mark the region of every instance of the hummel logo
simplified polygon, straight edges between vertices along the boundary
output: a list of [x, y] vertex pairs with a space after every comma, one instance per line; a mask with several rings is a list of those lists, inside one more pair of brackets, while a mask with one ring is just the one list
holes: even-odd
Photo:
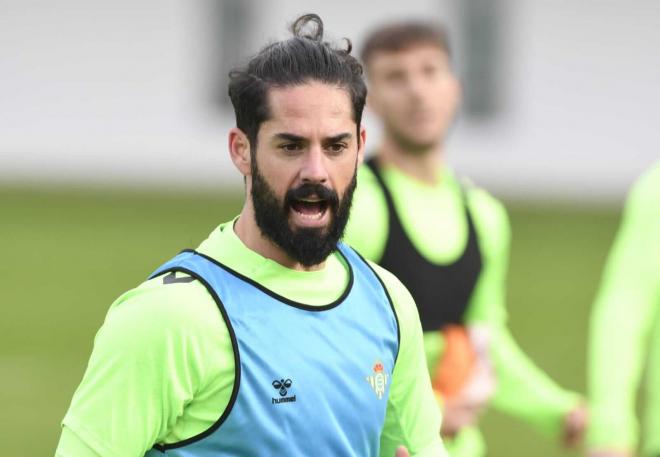
[[279, 389], [279, 392], [280, 396], [285, 396], [287, 393], [287, 389], [291, 387], [292, 383], [293, 382], [289, 379], [281, 379], [280, 381], [276, 380], [272, 382], [272, 384], [275, 389]]
[[288, 390], [292, 385], [292, 379], [281, 379], [279, 380], [274, 380], [272, 383], [273, 388], [277, 389], [281, 398], [272, 398], [272, 404], [276, 404], [296, 401], [296, 397], [295, 395], [288, 397], [286, 397]]

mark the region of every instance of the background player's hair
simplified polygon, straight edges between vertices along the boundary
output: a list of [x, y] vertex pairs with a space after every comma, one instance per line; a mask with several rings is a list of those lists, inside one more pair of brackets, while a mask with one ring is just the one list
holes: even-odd
[[352, 47], [350, 40], [345, 39], [345, 48], [339, 48], [323, 40], [323, 22], [317, 14], [307, 14], [298, 18], [291, 26], [292, 38], [272, 43], [261, 49], [244, 67], [230, 71], [229, 95], [235, 112], [237, 127], [245, 133], [252, 146], [254, 153], [259, 127], [269, 117], [268, 90], [272, 87], [284, 87], [303, 84], [313, 80], [335, 85], [347, 90], [351, 99], [353, 115], [359, 129], [367, 91], [362, 75], [362, 65], [350, 54]]
[[411, 21], [407, 22], [398, 22], [389, 24], [379, 27], [371, 32], [368, 36], [363, 47], [361, 54], [361, 60], [368, 66], [369, 59], [376, 53], [381, 51], [388, 52], [394, 52], [401, 51], [416, 45], [425, 44], [436, 45], [445, 52], [448, 57], [451, 57], [451, 48], [447, 32], [443, 26], [439, 24], [419, 21]]

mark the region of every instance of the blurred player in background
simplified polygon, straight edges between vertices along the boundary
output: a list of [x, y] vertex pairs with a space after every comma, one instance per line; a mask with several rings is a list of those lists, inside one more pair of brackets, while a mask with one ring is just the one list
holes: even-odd
[[266, 455], [289, 456], [437, 456], [446, 455], [437, 432], [441, 422], [425, 367], [421, 328], [412, 297], [392, 274], [363, 260], [349, 247], [338, 243], [348, 219], [358, 164], [362, 162], [365, 134], [360, 122], [367, 92], [360, 65], [347, 48], [336, 48], [323, 41], [323, 24], [317, 15], [305, 15], [294, 22], [292, 38], [265, 46], [248, 64], [231, 73], [229, 90], [238, 125], [229, 132], [230, 157], [246, 182], [246, 199], [240, 216], [217, 227], [196, 251], [185, 251], [156, 270], [146, 282], [116, 300], [96, 337], [88, 368], [66, 415], [57, 455], [64, 457], [106, 456], [110, 457], [169, 456], [194, 457]]
[[639, 438], [639, 428], [636, 416], [636, 396], [645, 362], [647, 362], [646, 379], [647, 388], [644, 394], [644, 415], [641, 454], [646, 457], [660, 457], [660, 163], [656, 163], [634, 186], [627, 201], [620, 229], [609, 256], [604, 273], [601, 287], [592, 312], [590, 335], [588, 379], [591, 423], [587, 435], [590, 457], [623, 457], [636, 455]]
[[354, 205], [345, 240], [365, 256], [395, 273], [411, 292], [418, 306], [423, 328], [428, 369], [443, 411], [442, 433], [452, 456], [484, 456], [485, 446], [476, 425], [480, 414], [488, 403], [572, 444], [579, 440], [586, 419], [579, 396], [561, 389], [530, 361], [515, 343], [506, 326], [505, 285], [510, 238], [509, 218], [503, 205], [484, 190], [462, 182], [445, 163], [443, 144], [461, 100], [461, 87], [451, 68], [449, 47], [444, 30], [421, 23], [401, 23], [383, 27], [368, 36], [362, 55], [369, 82], [368, 106], [383, 122], [384, 135], [372, 158], [360, 169]]

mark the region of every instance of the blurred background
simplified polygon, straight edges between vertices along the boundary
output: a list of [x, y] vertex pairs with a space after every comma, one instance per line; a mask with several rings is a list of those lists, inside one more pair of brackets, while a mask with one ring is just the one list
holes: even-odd
[[[447, 149], [452, 166], [506, 202], [512, 218], [513, 243], [509, 283], [509, 311], [513, 333], [533, 359], [563, 385], [583, 392], [587, 317], [606, 254], [616, 230], [621, 204], [632, 181], [658, 156], [657, 121], [660, 116], [659, 1], [589, 0], [582, 1], [512, 0], [361, 1], [153, 0], [102, 2], [98, 0], [0, 0], [0, 251], [4, 259], [0, 267], [0, 435], [4, 456], [53, 455], [59, 433], [59, 423], [85, 368], [95, 334], [110, 303], [123, 291], [138, 284], [160, 263], [182, 248], [195, 246], [219, 223], [237, 214], [242, 202], [242, 180], [228, 158], [226, 132], [234, 123], [226, 91], [226, 73], [270, 40], [286, 36], [286, 26], [302, 12], [320, 13], [332, 38], [350, 37], [358, 50], [369, 29], [385, 21], [417, 18], [436, 19], [448, 25], [466, 98]], [[492, 456], [575, 456], [521, 423], [492, 412], [487, 414], [484, 427]], [[367, 113], [368, 145], [378, 143], [379, 127]]]

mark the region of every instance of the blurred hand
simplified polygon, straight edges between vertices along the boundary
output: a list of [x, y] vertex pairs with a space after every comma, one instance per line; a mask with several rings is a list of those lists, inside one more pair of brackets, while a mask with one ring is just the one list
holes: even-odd
[[567, 447], [576, 447], [582, 444], [588, 421], [588, 414], [586, 406], [584, 404], [580, 404], [572, 410], [568, 412], [564, 418], [563, 431], [563, 444]]
[[633, 457], [633, 454], [628, 452], [623, 451], [601, 450], [592, 450], [587, 453], [587, 457]]
[[457, 394], [444, 399], [443, 416], [441, 435], [446, 438], [453, 438], [461, 428], [476, 424], [484, 411], [495, 391], [496, 383], [496, 375], [488, 353], [488, 336], [479, 328], [470, 328], [471, 338], [476, 350], [476, 359], [469, 379]]
[[454, 438], [461, 429], [468, 426], [476, 424], [486, 404], [481, 404], [469, 401], [469, 399], [455, 397], [450, 400], [445, 400], [443, 411], [442, 423], [440, 433], [443, 438]]
[[395, 453], [395, 457], [410, 457], [410, 455], [406, 447], [402, 446], [400, 446], [396, 451]]

